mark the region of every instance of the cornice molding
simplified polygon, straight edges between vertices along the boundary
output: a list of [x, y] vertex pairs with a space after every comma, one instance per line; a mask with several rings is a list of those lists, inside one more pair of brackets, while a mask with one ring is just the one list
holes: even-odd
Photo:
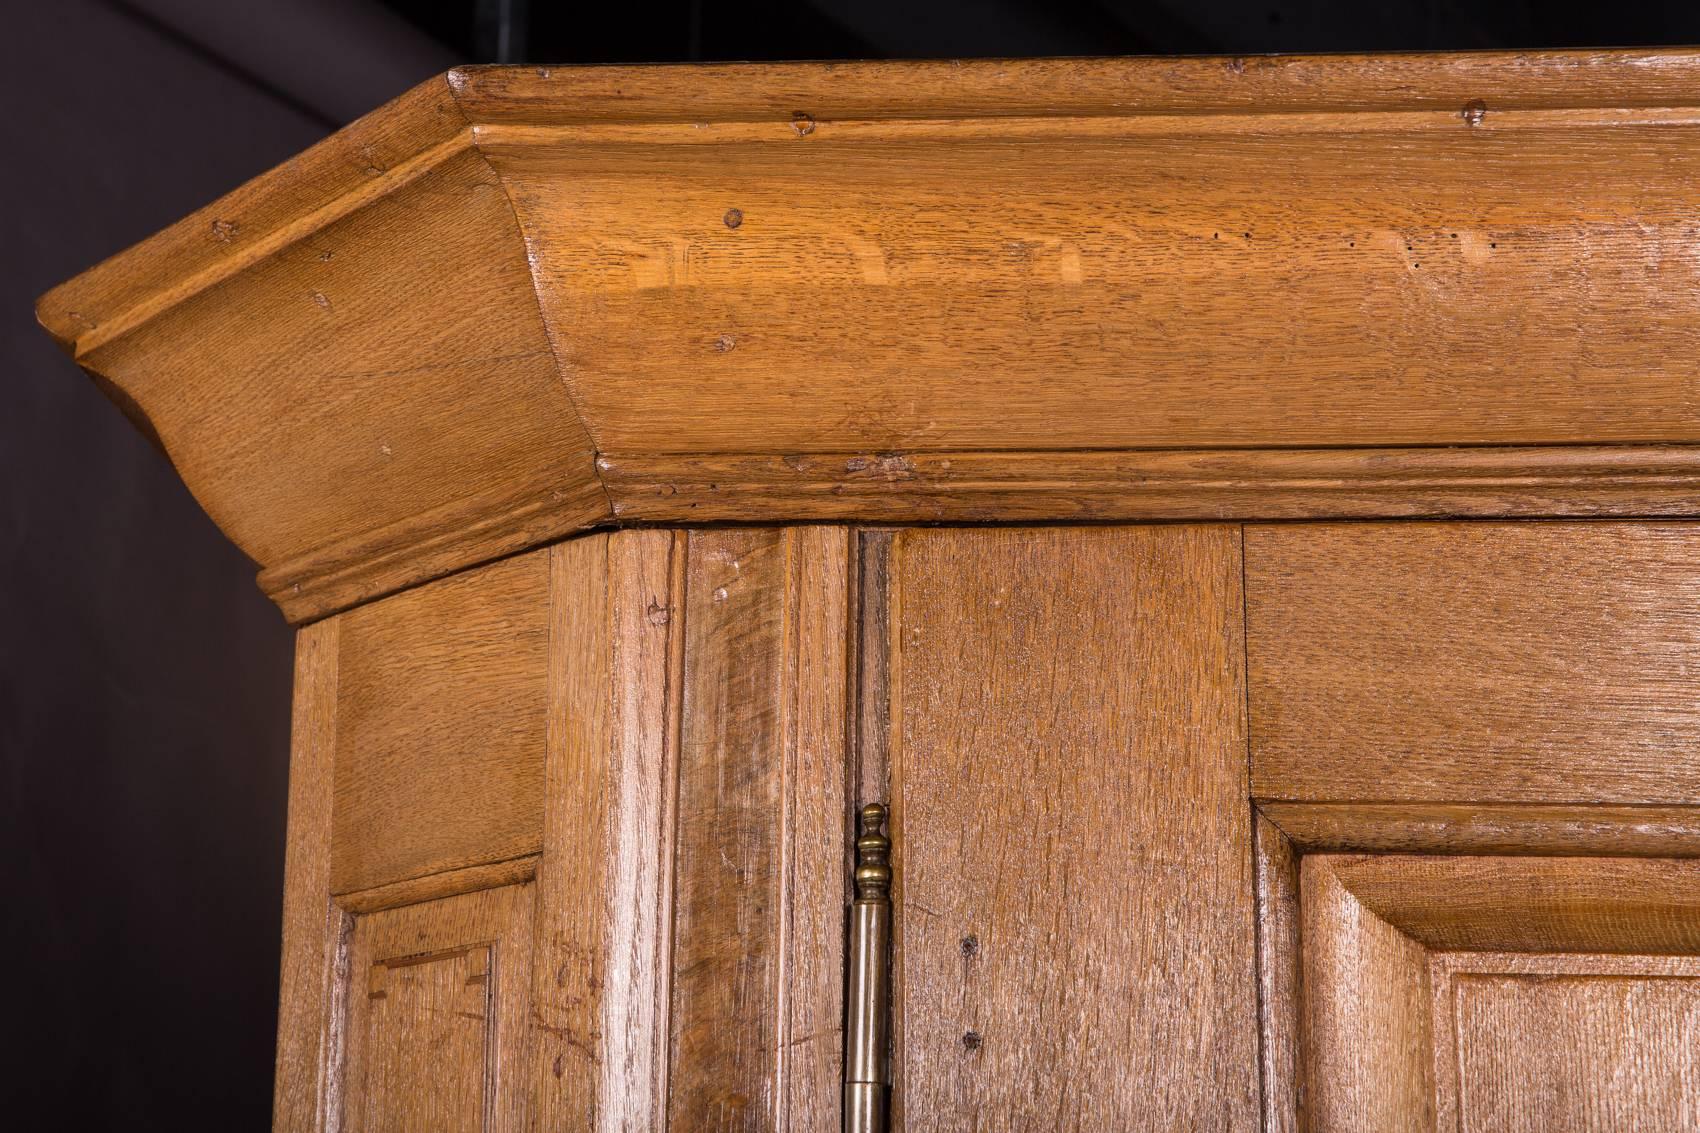
[[166, 451], [215, 521], [262, 566], [261, 585], [297, 622], [578, 531], [620, 523], [795, 521], [947, 522], [1433, 516], [1694, 515], [1700, 427], [1700, 53], [1659, 51], [1428, 56], [467, 69], [431, 81], [297, 158], [42, 298], [40, 321]]

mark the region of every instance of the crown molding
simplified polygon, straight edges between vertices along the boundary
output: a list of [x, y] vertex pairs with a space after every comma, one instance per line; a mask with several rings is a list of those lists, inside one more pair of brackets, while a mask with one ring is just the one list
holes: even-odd
[[164, 450], [215, 521], [262, 567], [260, 584], [297, 622], [572, 533], [612, 524], [742, 521], [945, 521], [1693, 514], [1700, 417], [1700, 53], [1657, 51], [1420, 56], [473, 69], [449, 72], [40, 300], [41, 323]]

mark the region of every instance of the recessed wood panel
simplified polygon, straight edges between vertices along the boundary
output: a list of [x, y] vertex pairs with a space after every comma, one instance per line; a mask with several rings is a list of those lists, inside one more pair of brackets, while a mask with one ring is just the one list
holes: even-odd
[[1606, 959], [1455, 954], [1435, 958], [1435, 1011], [1440, 1129], [1460, 1133], [1613, 1133], [1681, 1133], [1700, 1127], [1700, 956]]
[[1245, 532], [1253, 792], [1269, 799], [1389, 801], [1679, 803], [1700, 797], [1700, 702], [1693, 696], [1700, 646], [1700, 526], [1670, 523], [1253, 525]]
[[897, 1102], [913, 1127], [1043, 1128], [1251, 1128], [1257, 1123], [1257, 994], [1253, 958], [1253, 887], [1242, 709], [1239, 543], [1232, 527], [1151, 528], [903, 531], [891, 551], [891, 786], [896, 874]]
[[541, 849], [549, 635], [549, 553], [546, 549], [433, 583], [341, 615], [337, 694], [335, 780], [331, 886], [339, 893], [381, 885], [423, 874], [537, 852]]
[[1303, 929], [1299, 939], [1279, 947], [1303, 949], [1303, 1103], [1290, 1102], [1284, 1119], [1324, 1133], [1376, 1130], [1671, 1130], [1691, 1128], [1700, 1092], [1700, 1062], [1690, 1052], [1700, 1035], [1700, 861], [1648, 859], [1310, 854], [1301, 859], [1300, 889]]
[[842, 1070], [843, 916], [848, 893], [847, 816], [850, 655], [851, 537], [843, 528], [771, 528], [691, 532], [686, 577], [684, 682], [680, 745], [668, 1120], [672, 1129], [767, 1130], [835, 1128]]
[[517, 1131], [524, 1127], [527, 1085], [525, 1040], [530, 989], [533, 886], [521, 884], [356, 917], [349, 949], [344, 1114], [346, 1128], [401, 1133], [463, 1133], [468, 1130]]

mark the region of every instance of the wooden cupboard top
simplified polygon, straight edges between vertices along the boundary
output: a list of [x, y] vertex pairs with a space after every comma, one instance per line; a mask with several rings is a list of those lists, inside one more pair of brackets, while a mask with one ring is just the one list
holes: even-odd
[[308, 620], [416, 582], [592, 527], [626, 522], [1660, 515], [1692, 515], [1700, 494], [1700, 226], [1700, 52], [1674, 50], [1467, 55], [466, 69], [437, 78], [39, 301], [40, 321], [166, 451], [211, 515], [262, 566], [261, 583], [293, 620]]

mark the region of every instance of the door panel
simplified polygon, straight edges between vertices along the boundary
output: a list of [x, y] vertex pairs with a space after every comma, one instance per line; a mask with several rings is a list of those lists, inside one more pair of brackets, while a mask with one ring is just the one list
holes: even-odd
[[1106, 529], [909, 531], [898, 535], [891, 556], [891, 793], [896, 854], [896, 1104], [909, 1128], [1253, 1128], [1258, 1118], [1250, 810], [1242, 713], [1239, 532], [1223, 525]]
[[1700, 860], [1313, 854], [1301, 866], [1304, 1074], [1311, 1129], [1319, 1130], [1684, 1130], [1694, 1128], [1700, 1107]]
[[527, 882], [354, 917], [349, 956], [345, 1121], [350, 1130], [462, 1133], [468, 1130], [517, 1130], [524, 1127], [528, 1081], [524, 1047], [529, 1015], [534, 888]]
[[1260, 798], [1323, 801], [1686, 803], [1700, 796], [1700, 759], [1682, 757], [1700, 748], [1700, 702], [1694, 695], [1700, 646], [1700, 525], [1675, 523], [1382, 523], [1251, 526], [1246, 531], [1247, 636], [1254, 791]]
[[1692, 1130], [1700, 1127], [1700, 955], [1631, 957], [1451, 953], [1433, 959], [1438, 1127], [1463, 1133], [1549, 1133], [1553, 1130]]

